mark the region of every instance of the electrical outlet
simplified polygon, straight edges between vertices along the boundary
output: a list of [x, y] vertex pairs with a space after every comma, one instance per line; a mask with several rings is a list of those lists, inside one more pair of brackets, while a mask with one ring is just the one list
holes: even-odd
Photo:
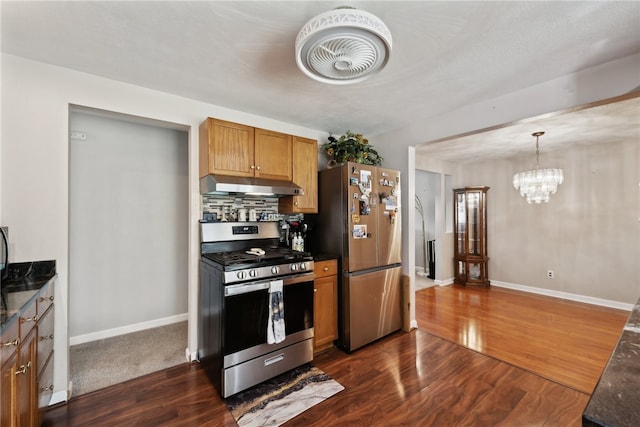
[[549, 279], [553, 279], [554, 277], [554, 271], [552, 270], [548, 270], [547, 272], [547, 276]]

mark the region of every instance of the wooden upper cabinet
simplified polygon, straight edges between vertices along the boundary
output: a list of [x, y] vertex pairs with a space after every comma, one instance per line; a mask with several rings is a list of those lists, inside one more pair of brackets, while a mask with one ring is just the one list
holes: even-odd
[[200, 126], [199, 150], [200, 148], [199, 165], [200, 178], [209, 174], [217, 174], [230, 176], [253, 177], [255, 168], [255, 131], [253, 127], [211, 118], [207, 118]]
[[294, 136], [293, 139], [293, 182], [304, 189], [304, 195], [281, 197], [279, 200], [279, 211], [289, 213], [318, 213], [317, 173], [318, 165], [317, 142], [316, 140]]
[[293, 176], [292, 169], [292, 139], [291, 135], [281, 133], [263, 129], [255, 128], [255, 177], [284, 181], [292, 181]]
[[201, 177], [211, 174], [216, 174], [228, 176], [252, 177], [283, 181], [292, 181], [292, 137], [289, 135], [212, 118], [207, 118], [200, 126], [200, 161], [199, 168]]

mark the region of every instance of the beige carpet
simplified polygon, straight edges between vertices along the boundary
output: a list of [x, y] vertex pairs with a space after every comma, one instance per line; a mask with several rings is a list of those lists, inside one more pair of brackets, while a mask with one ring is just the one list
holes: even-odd
[[72, 385], [72, 398], [77, 396], [183, 363], [187, 363], [185, 353], [187, 345], [187, 321], [161, 327], [77, 345], [70, 347], [70, 366]]

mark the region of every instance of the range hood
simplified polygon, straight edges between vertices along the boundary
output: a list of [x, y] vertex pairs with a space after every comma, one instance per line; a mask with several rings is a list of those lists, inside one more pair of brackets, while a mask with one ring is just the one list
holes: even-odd
[[254, 178], [239, 177], [218, 175], [208, 175], [200, 179], [200, 194], [237, 194], [289, 196], [294, 195], [304, 195], [304, 190], [292, 182]]

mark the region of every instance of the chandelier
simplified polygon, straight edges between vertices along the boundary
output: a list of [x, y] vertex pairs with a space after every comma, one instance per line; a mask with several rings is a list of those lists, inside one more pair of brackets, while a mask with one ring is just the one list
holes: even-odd
[[554, 194], [557, 190], [557, 188], [563, 181], [563, 173], [562, 169], [539, 169], [539, 139], [545, 132], [539, 131], [532, 134], [536, 139], [536, 165], [535, 169], [518, 173], [513, 176], [513, 184], [515, 188], [520, 190], [520, 195], [526, 198], [529, 204], [534, 203], [538, 204], [542, 202], [548, 203], [550, 194]]

